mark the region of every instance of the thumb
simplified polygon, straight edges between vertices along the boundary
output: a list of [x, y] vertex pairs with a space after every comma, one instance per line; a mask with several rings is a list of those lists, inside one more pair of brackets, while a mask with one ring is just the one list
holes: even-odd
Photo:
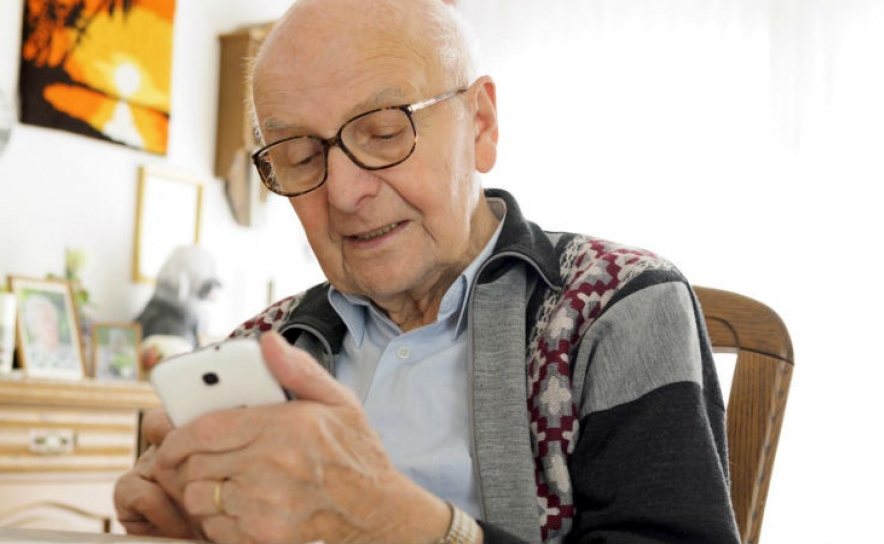
[[156, 446], [161, 445], [168, 433], [174, 428], [165, 410], [157, 408], [146, 412], [143, 418], [141, 426], [143, 435], [148, 444]]
[[290, 345], [277, 331], [268, 331], [260, 336], [261, 351], [268, 369], [280, 385], [292, 392], [297, 399], [314, 401], [330, 405], [351, 405], [356, 401], [350, 390], [338, 382], [307, 352]]

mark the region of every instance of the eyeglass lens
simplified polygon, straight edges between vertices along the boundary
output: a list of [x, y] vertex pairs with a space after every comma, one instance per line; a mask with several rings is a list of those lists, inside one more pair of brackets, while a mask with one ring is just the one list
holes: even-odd
[[[394, 165], [406, 159], [414, 149], [416, 134], [408, 114], [401, 109], [391, 108], [371, 112], [351, 120], [340, 131], [339, 144], [356, 164], [365, 169], [379, 169]], [[305, 136], [282, 141], [266, 149], [258, 158], [262, 177], [272, 181], [277, 191], [286, 194], [308, 191], [323, 183], [326, 175], [326, 153], [330, 144], [316, 137]]]

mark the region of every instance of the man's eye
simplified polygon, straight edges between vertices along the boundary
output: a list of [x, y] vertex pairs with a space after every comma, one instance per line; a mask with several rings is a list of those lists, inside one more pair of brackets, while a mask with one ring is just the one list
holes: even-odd
[[318, 151], [313, 153], [305, 155], [301, 153], [288, 155], [284, 163], [290, 168], [301, 168], [307, 166], [315, 162], [320, 153]]
[[393, 140], [401, 137], [405, 131], [401, 129], [397, 130], [389, 131], [379, 131], [373, 134], [372, 138], [376, 140]]
[[312, 162], [318, 157], [319, 153], [315, 153], [310, 155], [303, 159], [294, 163], [292, 167], [299, 167], [308, 165]]

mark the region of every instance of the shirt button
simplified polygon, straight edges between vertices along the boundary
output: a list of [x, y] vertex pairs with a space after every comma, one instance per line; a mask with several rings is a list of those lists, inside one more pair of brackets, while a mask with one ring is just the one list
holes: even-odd
[[407, 346], [403, 346], [397, 349], [397, 355], [400, 359], [404, 360], [407, 359], [410, 355], [410, 350]]

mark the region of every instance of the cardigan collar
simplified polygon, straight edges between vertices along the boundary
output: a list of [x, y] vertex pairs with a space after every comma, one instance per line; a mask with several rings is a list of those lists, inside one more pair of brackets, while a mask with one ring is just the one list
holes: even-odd
[[[478, 284], [486, 283], [494, 280], [512, 259], [527, 261], [551, 288], [558, 289], [562, 282], [555, 249], [547, 236], [539, 226], [525, 219], [514, 197], [508, 192], [498, 189], [485, 189], [486, 200], [501, 200], [507, 209], [499, 238], [491, 255], [483, 266], [477, 279]], [[328, 340], [333, 353], [339, 353], [346, 331], [345, 325], [328, 301], [329, 284], [325, 282], [308, 290], [300, 301], [286, 318], [280, 330], [291, 343], [306, 329], [311, 330]]]

